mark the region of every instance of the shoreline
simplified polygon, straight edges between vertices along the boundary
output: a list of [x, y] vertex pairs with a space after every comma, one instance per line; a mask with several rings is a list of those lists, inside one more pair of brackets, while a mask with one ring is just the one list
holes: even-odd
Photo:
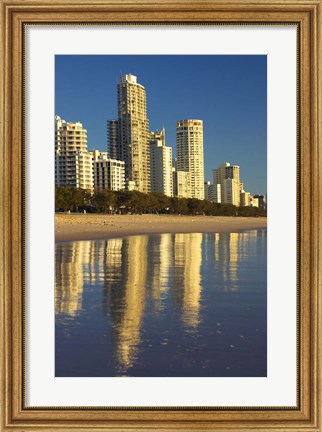
[[141, 235], [187, 233], [206, 233], [229, 232], [238, 232], [249, 230], [267, 228], [267, 217], [203, 216], [155, 215], [148, 214], [140, 215], [116, 215], [94, 214], [73, 214], [59, 213], [55, 215], [55, 242], [81, 241], [92, 240], [105, 240], [137, 235]]

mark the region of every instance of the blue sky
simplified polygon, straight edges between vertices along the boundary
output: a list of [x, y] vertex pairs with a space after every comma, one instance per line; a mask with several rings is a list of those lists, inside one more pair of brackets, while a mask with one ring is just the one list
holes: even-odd
[[88, 149], [106, 150], [106, 120], [117, 118], [117, 98], [116, 87], [120, 74], [131, 73], [138, 77], [138, 82], [145, 87], [147, 95], [147, 111], [151, 130], [159, 130], [164, 126], [166, 130], [166, 144], [172, 146], [175, 155], [175, 133], [176, 121], [181, 119], [196, 118], [204, 121], [204, 143], [205, 179], [212, 181], [212, 170], [221, 163], [226, 161], [240, 166], [241, 179], [245, 184], [245, 189], [254, 194], [267, 192], [267, 67], [266, 56], [231, 55], [227, 56], [211, 55], [110, 55], [106, 56], [86, 55], [57, 55], [55, 65], [55, 113], [67, 121], [81, 121], [88, 132]]

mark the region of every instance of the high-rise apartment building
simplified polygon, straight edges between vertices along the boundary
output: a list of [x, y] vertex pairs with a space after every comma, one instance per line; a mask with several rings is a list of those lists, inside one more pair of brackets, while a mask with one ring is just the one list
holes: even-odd
[[66, 122], [66, 121], [55, 115], [55, 184], [58, 186], [70, 186], [85, 189], [91, 191], [93, 190], [93, 172], [92, 157], [87, 151], [87, 132], [81, 123]]
[[239, 186], [235, 180], [231, 178], [227, 178], [223, 180], [222, 190], [222, 194], [223, 202], [227, 204], [231, 204], [237, 206], [241, 205], [240, 204], [240, 200], [239, 193], [238, 191], [238, 201], [237, 198], [236, 192], [239, 188]]
[[254, 196], [255, 200], [257, 198], [258, 200], [259, 208], [264, 208], [265, 210], [266, 206], [266, 199], [265, 195], [259, 194], [255, 195]]
[[221, 186], [217, 184], [218, 185], [211, 184], [210, 181], [206, 181], [204, 182], [205, 200], [211, 201], [216, 203], [220, 203], [221, 201]]
[[223, 162], [218, 168], [213, 170], [213, 183], [222, 185], [224, 180], [224, 179], [228, 178], [226, 176], [226, 168], [229, 167], [230, 167], [230, 163], [226, 162]]
[[173, 196], [180, 198], [191, 198], [191, 179], [190, 172], [188, 171], [178, 171], [177, 168], [177, 158], [174, 158], [172, 162], [172, 168], [173, 190]]
[[119, 135], [120, 133], [119, 128], [119, 124], [118, 120], [108, 120], [107, 123], [107, 146], [110, 154], [113, 159], [121, 160], [122, 154], [121, 149], [121, 145], [119, 145], [120, 140]]
[[103, 152], [99, 150], [92, 150], [88, 152], [91, 155], [93, 162], [100, 159], [107, 159], [108, 157], [108, 152]]
[[176, 171], [175, 173], [176, 185], [176, 196], [179, 198], [191, 198], [191, 179], [190, 172], [188, 171]]
[[163, 128], [161, 132], [150, 132], [150, 172], [151, 192], [161, 192], [168, 196], [173, 196], [172, 161], [172, 148], [165, 145], [165, 129]]
[[243, 190], [242, 190], [240, 194], [240, 205], [241, 207], [250, 206], [250, 193]]
[[189, 119], [187, 120], [183, 120], [177, 121], [176, 126], [177, 163], [177, 171], [184, 171], [190, 173], [190, 179], [191, 197], [193, 198], [204, 199], [204, 162], [203, 139], [203, 120]]
[[60, 116], [55, 116], [55, 151], [60, 153], [75, 152], [79, 151], [82, 152], [87, 152], [87, 130], [83, 128], [82, 123], [78, 122], [67, 122], [59, 117]]
[[214, 184], [213, 186], [212, 184], [213, 190], [213, 195], [212, 193], [213, 199], [213, 201], [216, 203], [222, 203], [221, 185], [222, 184]]
[[136, 190], [146, 193], [150, 192], [150, 159], [149, 136], [149, 126], [146, 107], [146, 92], [144, 87], [137, 82], [137, 77], [131, 74], [121, 75], [117, 88], [118, 116], [118, 120], [112, 120], [108, 121], [107, 126], [108, 145], [111, 158], [125, 161], [125, 173], [126, 181], [131, 182], [135, 181], [135, 186]]
[[[223, 203], [232, 204], [236, 206], [240, 206], [240, 193], [243, 189], [243, 184], [240, 180], [240, 167], [236, 165], [231, 165], [227, 162], [223, 162], [218, 168], [213, 170], [213, 177], [214, 185], [220, 185], [221, 189], [221, 202]], [[232, 181], [226, 181], [228, 180], [234, 180]]]
[[125, 185], [125, 170], [124, 163], [125, 162], [108, 158], [106, 159], [101, 159], [94, 161], [94, 185], [95, 189], [100, 190], [105, 189], [109, 190], [116, 191], [124, 189]]
[[107, 152], [100, 152], [96, 150], [91, 152], [93, 160], [94, 188], [96, 190], [101, 190], [105, 189], [115, 191], [121, 190], [125, 188], [125, 165], [123, 161], [113, 159], [109, 158]]

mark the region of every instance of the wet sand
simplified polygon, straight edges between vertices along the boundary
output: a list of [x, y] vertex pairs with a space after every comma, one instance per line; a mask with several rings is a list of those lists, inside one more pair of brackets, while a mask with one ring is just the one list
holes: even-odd
[[109, 215], [87, 214], [64, 214], [55, 214], [55, 235], [56, 241], [90, 240], [116, 238], [133, 235], [139, 235], [159, 233], [200, 233], [233, 232], [262, 228], [266, 228], [267, 224], [267, 218], [263, 217], [233, 217], [211, 216], [188, 216], [166, 215]]

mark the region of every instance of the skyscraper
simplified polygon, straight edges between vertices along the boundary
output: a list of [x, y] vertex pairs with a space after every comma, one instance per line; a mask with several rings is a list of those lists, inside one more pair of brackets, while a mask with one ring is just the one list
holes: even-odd
[[165, 145], [165, 129], [163, 128], [161, 132], [150, 132], [150, 172], [151, 188], [151, 192], [161, 192], [168, 196], [173, 196], [172, 166], [172, 148]]
[[126, 181], [135, 181], [135, 186], [136, 190], [146, 193], [150, 192], [150, 157], [148, 123], [146, 107], [146, 92], [144, 87], [137, 82], [137, 77], [131, 74], [121, 75], [117, 90], [118, 112], [118, 120], [108, 120], [108, 145], [111, 158], [125, 161], [125, 173]]
[[203, 140], [203, 120], [188, 119], [190, 120], [183, 120], [177, 121], [176, 126], [177, 161], [177, 171], [185, 171], [190, 173], [190, 179], [191, 197], [193, 198], [204, 199], [204, 163]]

